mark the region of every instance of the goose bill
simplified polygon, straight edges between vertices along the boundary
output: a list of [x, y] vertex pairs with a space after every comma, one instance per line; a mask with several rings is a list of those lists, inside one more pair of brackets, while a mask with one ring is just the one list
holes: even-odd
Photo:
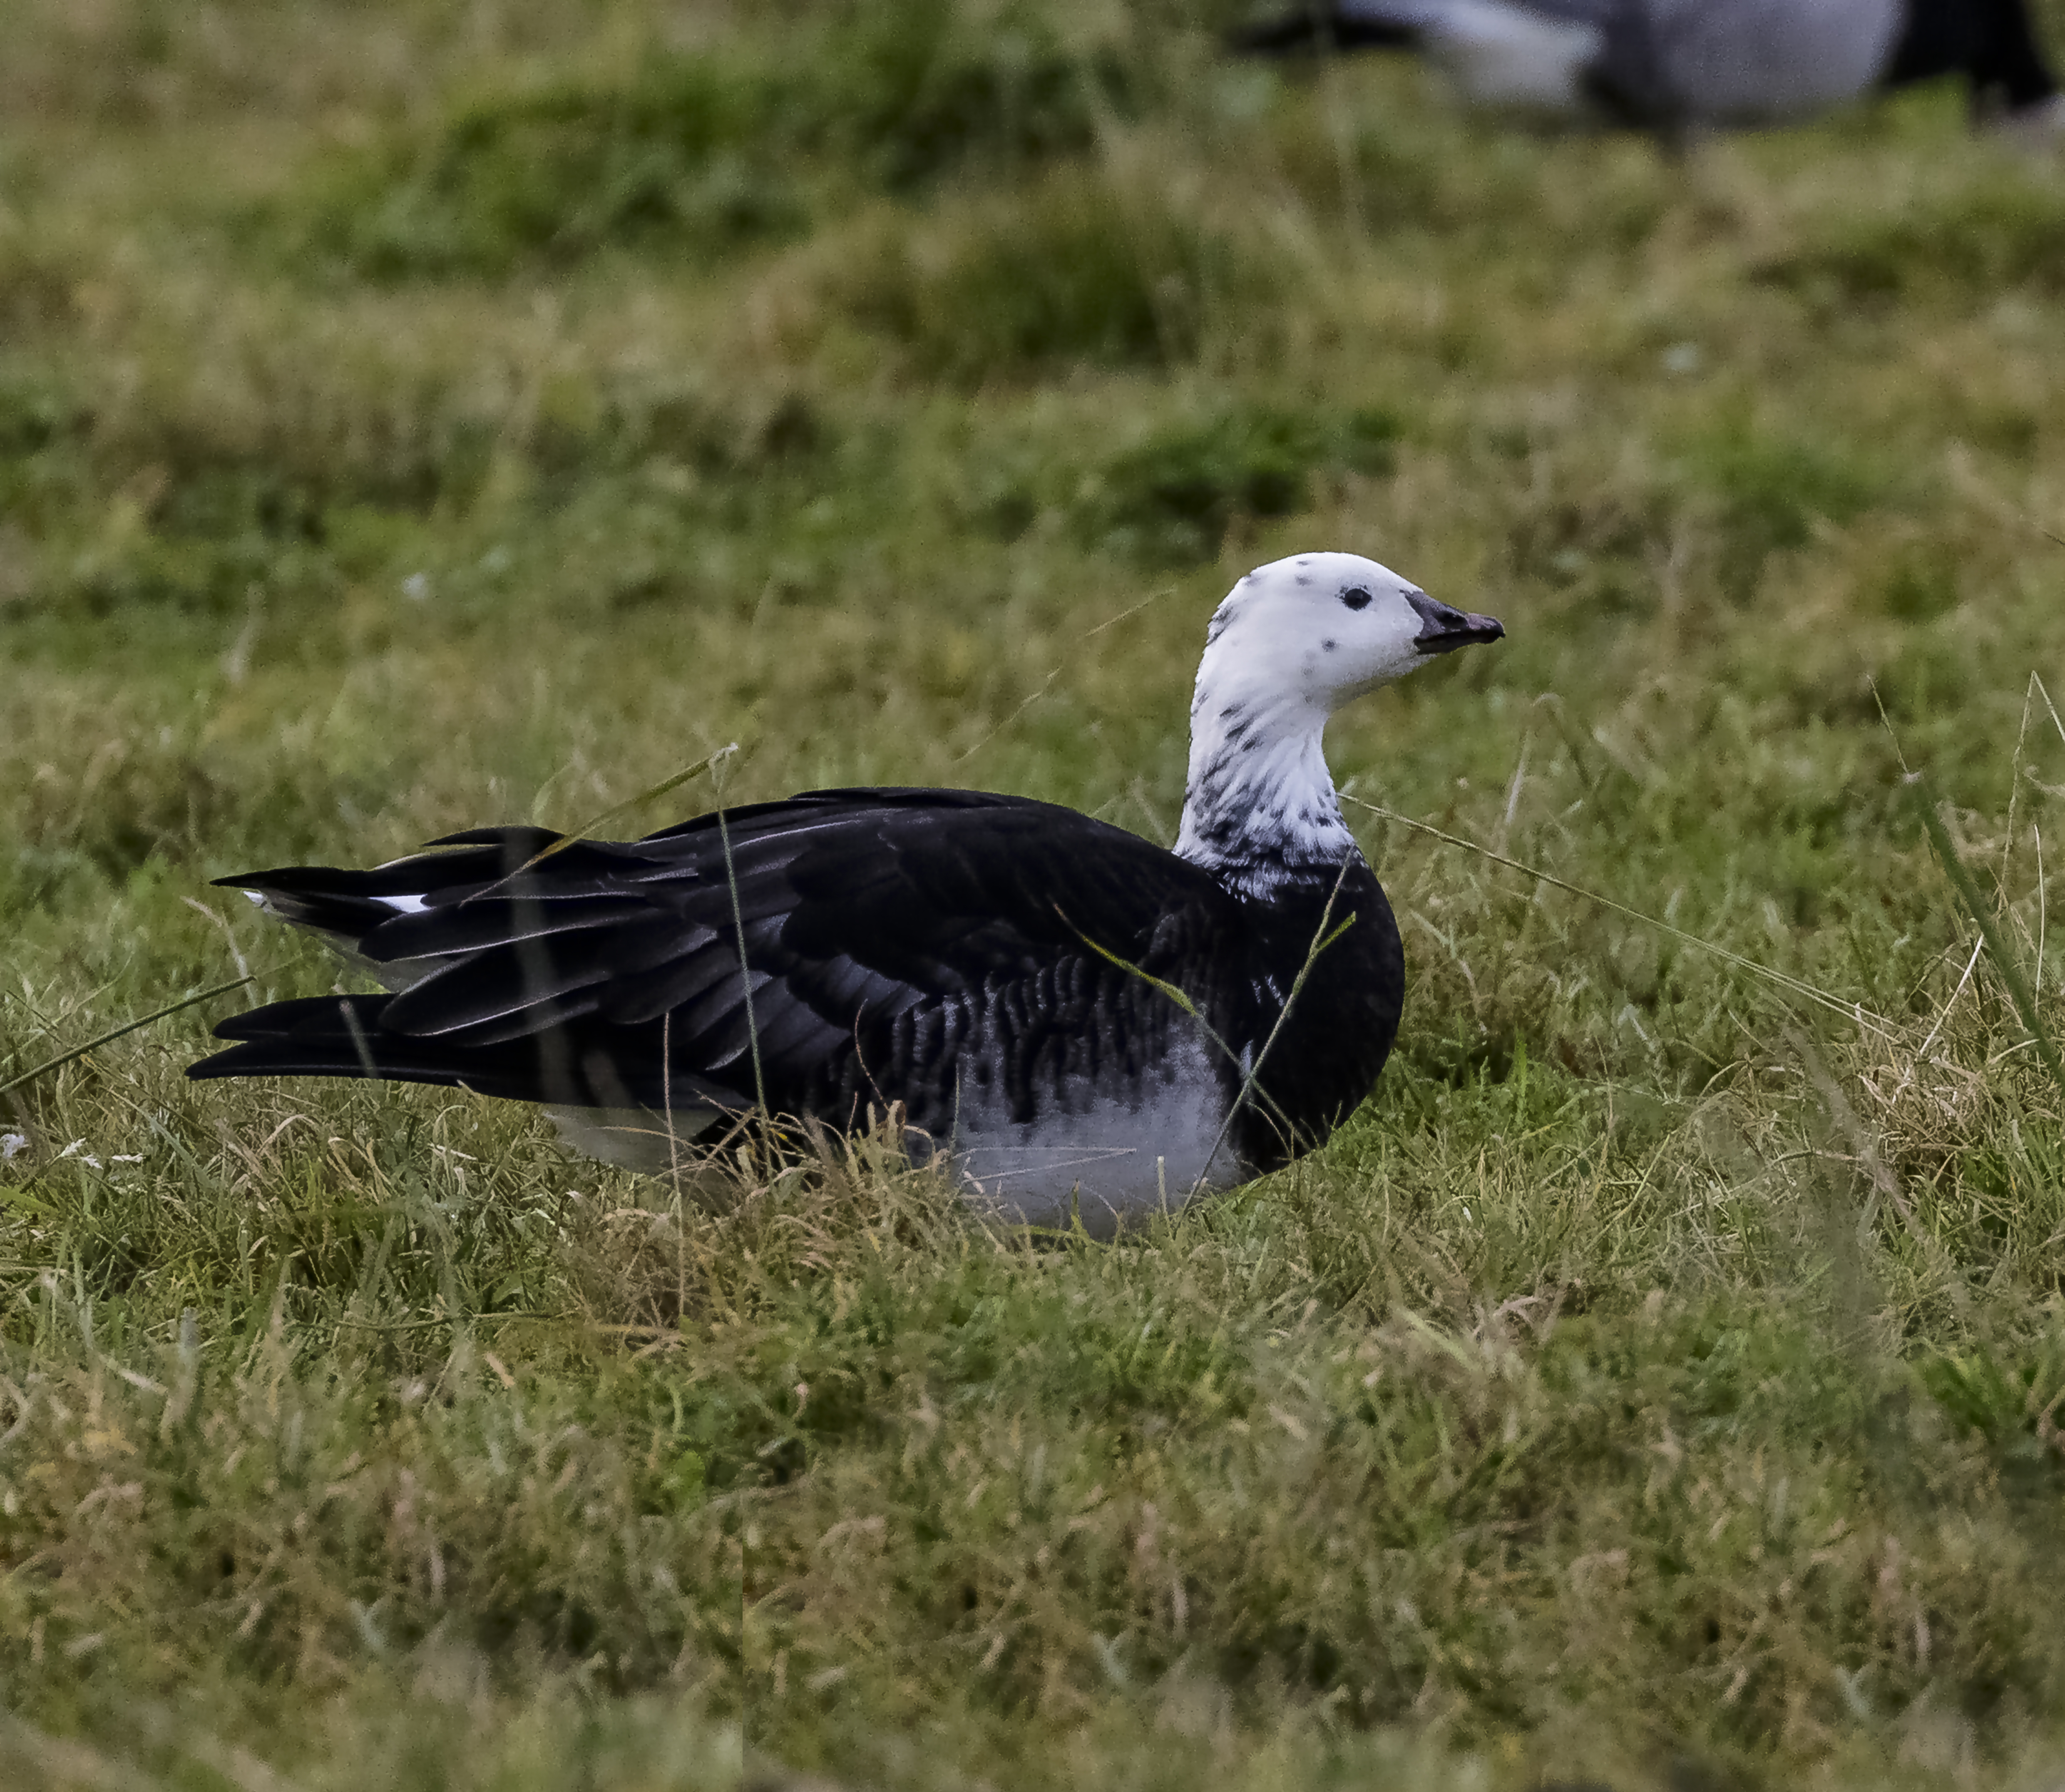
[[1412, 643], [1420, 655], [1445, 653], [1468, 645], [1486, 643], [1504, 637], [1503, 625], [1490, 616], [1459, 611], [1416, 591], [1408, 597], [1424, 625]]

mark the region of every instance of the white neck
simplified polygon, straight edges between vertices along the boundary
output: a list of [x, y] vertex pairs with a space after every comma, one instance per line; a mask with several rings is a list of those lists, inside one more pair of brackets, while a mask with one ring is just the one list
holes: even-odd
[[1322, 746], [1328, 710], [1307, 698], [1209, 679], [1202, 668], [1194, 699], [1186, 799], [1175, 852], [1243, 895], [1263, 899], [1302, 869], [1336, 867], [1357, 848], [1343, 821]]

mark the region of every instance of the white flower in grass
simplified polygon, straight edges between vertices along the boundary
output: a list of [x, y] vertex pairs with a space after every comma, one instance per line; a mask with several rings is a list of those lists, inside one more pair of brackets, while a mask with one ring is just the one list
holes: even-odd
[[[59, 1154], [60, 1159], [75, 1158], [96, 1171], [104, 1169], [103, 1159], [84, 1149], [87, 1141], [81, 1138], [72, 1142]], [[114, 1154], [107, 1161], [115, 1164], [139, 1164], [144, 1161], [143, 1154]], [[7, 1135], [0, 1143], [15, 1141], [6, 1151], [6, 1156], [11, 1159], [15, 1151], [27, 1143], [26, 1139], [17, 1135]]]

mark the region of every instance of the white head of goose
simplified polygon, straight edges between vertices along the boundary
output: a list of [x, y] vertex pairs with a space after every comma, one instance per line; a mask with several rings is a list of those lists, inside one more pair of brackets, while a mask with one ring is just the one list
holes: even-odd
[[1276, 561], [1242, 578], [1213, 617], [1195, 689], [1187, 801], [1174, 852], [1068, 808], [992, 793], [901, 788], [823, 791], [709, 815], [630, 843], [578, 841], [531, 864], [560, 837], [537, 827], [483, 827], [369, 871], [300, 867], [221, 879], [284, 919], [327, 936], [389, 993], [277, 1001], [225, 1021], [217, 1036], [238, 1042], [189, 1068], [195, 1078], [264, 1074], [386, 1078], [545, 1103], [579, 1146], [612, 1160], [662, 1168], [681, 1143], [757, 1107], [846, 1128], [900, 1102], [920, 1150], [946, 1153], [972, 1202], [1007, 1219], [1051, 1224], [1076, 1212], [1093, 1230], [1276, 1167], [1319, 1144], [1370, 1092], [1394, 1041], [1404, 994], [1403, 951], [1388, 902], [1341, 818], [1320, 742], [1327, 718], [1342, 704], [1453, 649], [1501, 637], [1498, 621], [1449, 609], [1371, 560], [1318, 552]]

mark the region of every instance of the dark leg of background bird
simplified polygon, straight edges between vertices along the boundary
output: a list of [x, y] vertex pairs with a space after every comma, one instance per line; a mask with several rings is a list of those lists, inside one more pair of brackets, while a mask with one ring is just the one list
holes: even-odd
[[1974, 113], [2017, 112], [2051, 100], [2059, 90], [2039, 43], [2024, 0], [1914, 0], [1905, 28], [1883, 83], [1893, 88], [1956, 72], [1968, 77]]

